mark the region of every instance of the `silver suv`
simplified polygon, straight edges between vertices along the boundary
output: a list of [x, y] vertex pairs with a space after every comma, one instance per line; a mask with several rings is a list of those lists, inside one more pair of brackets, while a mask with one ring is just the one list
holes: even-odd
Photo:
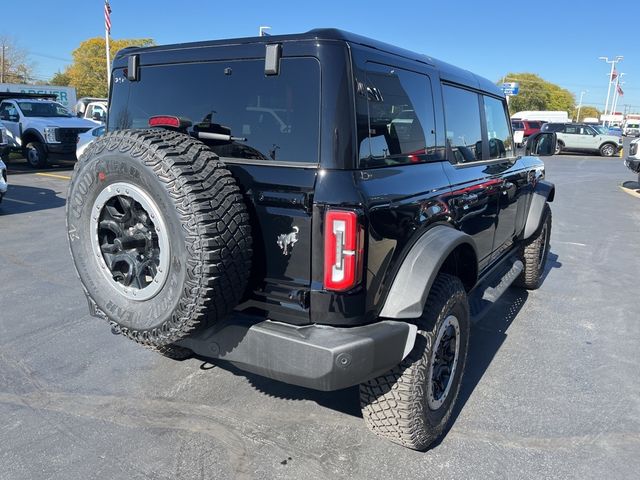
[[556, 154], [566, 151], [585, 152], [597, 152], [601, 155], [610, 157], [618, 154], [622, 147], [623, 141], [621, 136], [613, 135], [604, 127], [597, 125], [593, 125], [570, 123], [548, 123], [543, 125], [541, 131], [554, 131], [557, 135], [557, 139]]

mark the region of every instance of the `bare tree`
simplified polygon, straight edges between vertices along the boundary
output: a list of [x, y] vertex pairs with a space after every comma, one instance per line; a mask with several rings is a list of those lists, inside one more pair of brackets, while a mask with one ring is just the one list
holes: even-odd
[[0, 36], [0, 83], [28, 83], [32, 79], [34, 68], [34, 63], [28, 59], [28, 52], [17, 44], [17, 43], [11, 36]]

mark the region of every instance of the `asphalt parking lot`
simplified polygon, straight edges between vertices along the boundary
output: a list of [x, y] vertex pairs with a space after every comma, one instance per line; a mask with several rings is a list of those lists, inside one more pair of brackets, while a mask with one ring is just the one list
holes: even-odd
[[468, 368], [453, 426], [441, 443], [425, 454], [408, 450], [370, 435], [359, 416], [357, 388], [331, 393], [316, 392], [245, 374], [229, 366], [207, 364], [197, 360], [171, 361], [113, 334], [105, 323], [90, 316], [70, 259], [65, 236], [64, 205], [70, 171], [68, 166], [35, 173], [10, 164], [10, 191], [0, 210], [0, 479], [108, 479], [353, 478], [635, 478], [640, 470], [640, 321], [637, 280], [640, 269], [640, 199], [625, 194], [618, 185], [634, 178], [618, 158], [561, 155], [547, 159], [547, 177], [556, 184], [550, 259], [543, 287], [534, 293], [511, 289], [473, 330]]

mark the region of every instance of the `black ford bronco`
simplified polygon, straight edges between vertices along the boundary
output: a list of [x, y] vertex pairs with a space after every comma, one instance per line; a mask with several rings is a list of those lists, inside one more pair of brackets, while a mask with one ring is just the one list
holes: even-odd
[[107, 134], [92, 143], [76, 165], [67, 203], [67, 223], [71, 251], [93, 315], [107, 319], [116, 331], [167, 356], [224, 359], [245, 370], [296, 385], [323, 390], [335, 390], [359, 384], [363, 416], [371, 431], [410, 448], [425, 449], [445, 430], [459, 390], [467, 356], [471, 319], [482, 314], [512, 283], [531, 290], [539, 287], [548, 253], [554, 185], [544, 180], [544, 165], [536, 156], [553, 154], [556, 140], [554, 132], [533, 134], [523, 155], [516, 155], [505, 98], [492, 82], [440, 61], [342, 31], [325, 29], [300, 34], [120, 50], [113, 64]]

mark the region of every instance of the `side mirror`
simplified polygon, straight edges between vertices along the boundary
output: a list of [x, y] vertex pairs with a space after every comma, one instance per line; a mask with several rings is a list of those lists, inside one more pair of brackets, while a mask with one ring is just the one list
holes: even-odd
[[100, 112], [97, 112], [93, 113], [93, 120], [100, 121], [102, 121], [102, 117], [103, 118]]
[[539, 132], [529, 136], [526, 146], [525, 155], [544, 156], [552, 156], [555, 152], [557, 141], [557, 136], [555, 132]]
[[13, 122], [17, 122], [19, 121], [19, 117], [16, 115], [9, 115], [8, 120], [9, 121]]

